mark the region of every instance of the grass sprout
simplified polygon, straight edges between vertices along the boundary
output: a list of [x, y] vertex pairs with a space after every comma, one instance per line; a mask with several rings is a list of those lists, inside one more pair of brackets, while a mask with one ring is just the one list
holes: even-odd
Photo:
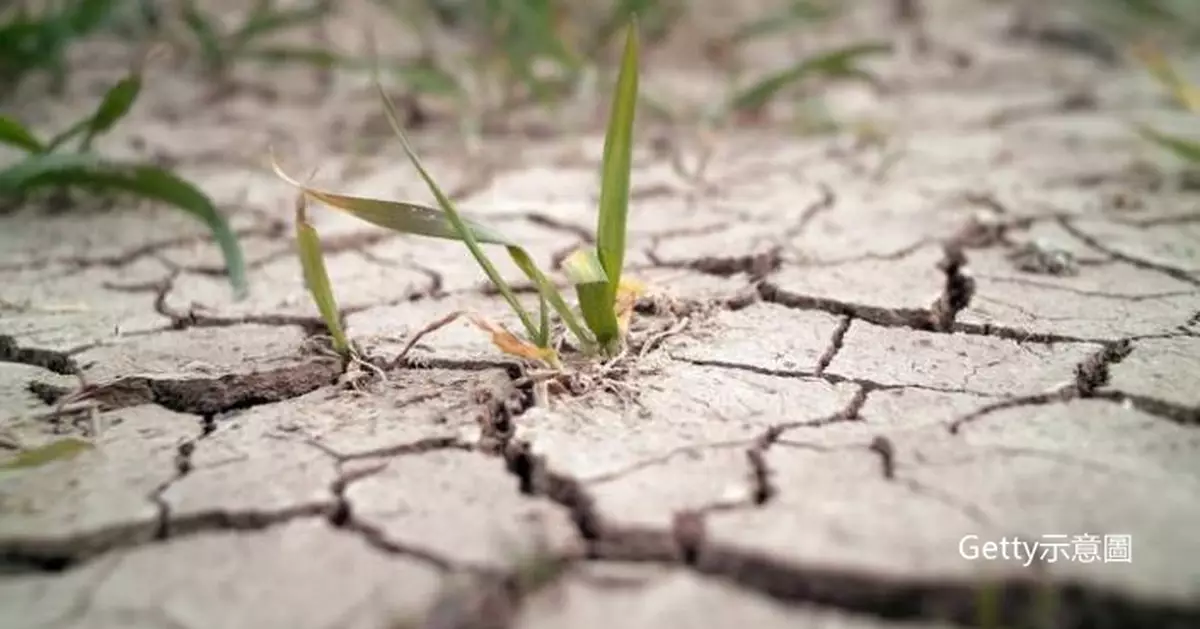
[[321, 49], [261, 44], [261, 40], [284, 31], [321, 20], [332, 11], [333, 5], [329, 0], [317, 0], [297, 6], [279, 8], [274, 0], [256, 0], [246, 18], [233, 29], [225, 31], [215, 16], [201, 9], [195, 0], [187, 0], [183, 3], [181, 16], [184, 24], [197, 43], [205, 69], [214, 74], [224, 74], [236, 60], [243, 59], [271, 62], [291, 61], [327, 67], [348, 63], [348, 59], [334, 52]]
[[[637, 101], [638, 46], [636, 20], [629, 23], [606, 136], [602, 171], [596, 249], [576, 252], [566, 265], [568, 277], [576, 288], [583, 324], [552, 281], [539, 269], [525, 249], [496, 230], [460, 213], [452, 200], [441, 190], [410, 144], [398, 120], [393, 105], [377, 79], [376, 84], [388, 118], [407, 157], [437, 201], [438, 209], [412, 203], [341, 195], [305, 185], [288, 175], [272, 157], [276, 174], [309, 197], [368, 222], [402, 233], [461, 241], [520, 321], [526, 334], [524, 339], [474, 313], [454, 313], [418, 333], [422, 335], [467, 314], [473, 323], [491, 334], [494, 344], [506, 353], [541, 360], [557, 368], [561, 363], [551, 344], [549, 309], [553, 309], [584, 354], [604, 353], [609, 356], [618, 354], [632, 308], [631, 295], [637, 295], [641, 285], [622, 279], [625, 250], [634, 117]], [[539, 310], [536, 322], [488, 257], [482, 245], [501, 245], [539, 292]]]
[[838, 48], [810, 56], [789, 67], [766, 76], [735, 92], [725, 106], [725, 112], [740, 112], [755, 113], [760, 111], [771, 101], [789, 88], [814, 77], [844, 80], [863, 80], [873, 84], [874, 76], [860, 67], [859, 63], [865, 58], [890, 53], [892, 46], [883, 42], [866, 42]]
[[[94, 140], [110, 130], [130, 111], [140, 92], [142, 79], [137, 72], [110, 87], [97, 108], [90, 114], [44, 142], [17, 120], [0, 114], [0, 143], [22, 151], [25, 155], [15, 163], [0, 168], [0, 198], [16, 204], [35, 192], [49, 190], [61, 194], [68, 189], [84, 189], [96, 192], [124, 192], [171, 205], [194, 216], [207, 226], [222, 251], [230, 280], [237, 298], [243, 298], [248, 292], [245, 263], [239, 243], [226, 220], [213, 203], [200, 189], [169, 171], [152, 164], [107, 158], [91, 150]], [[78, 139], [76, 150], [68, 153], [61, 148]]]
[[295, 221], [297, 246], [306, 285], [331, 336], [333, 349], [344, 358], [348, 358], [351, 350], [350, 344], [341, 325], [340, 316], [321, 250], [321, 245], [318, 233], [307, 220], [306, 206], [307, 196], [298, 194], [295, 207]]
[[14, 90], [24, 79], [39, 71], [46, 71], [51, 75], [55, 88], [61, 87], [65, 81], [66, 71], [65, 53], [72, 43], [108, 25], [117, 7], [122, 4], [119, 0], [69, 0], [55, 3], [40, 12], [31, 11], [25, 3], [7, 3], [0, 10], [0, 72], [0, 83], [6, 91]]
[[751, 20], [737, 27], [728, 39], [728, 45], [741, 45], [765, 37], [783, 33], [799, 25], [828, 20], [836, 15], [842, 7], [827, 0], [788, 0], [783, 6], [770, 12], [765, 16]]

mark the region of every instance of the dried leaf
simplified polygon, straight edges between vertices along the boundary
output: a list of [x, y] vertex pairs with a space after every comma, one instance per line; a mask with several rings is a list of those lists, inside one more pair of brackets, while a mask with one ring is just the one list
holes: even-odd
[[557, 362], [557, 357], [554, 349], [540, 347], [518, 337], [500, 325], [492, 322], [478, 315], [469, 315], [471, 322], [481, 329], [491, 334], [493, 344], [503, 352], [512, 355], [528, 359], [542, 361], [553, 364]]
[[620, 328], [621, 336], [627, 334], [634, 307], [638, 298], [646, 292], [646, 285], [635, 279], [623, 277], [617, 291], [614, 309]]

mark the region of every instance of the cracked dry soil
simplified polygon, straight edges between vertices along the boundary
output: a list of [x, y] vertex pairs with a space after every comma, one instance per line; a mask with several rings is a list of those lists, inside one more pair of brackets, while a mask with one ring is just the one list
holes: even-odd
[[[686, 132], [646, 130], [636, 152], [629, 271], [650, 284], [653, 295], [639, 304], [637, 324], [647, 337], [687, 324], [647, 345], [634, 399], [603, 393], [536, 406], [522, 372], [465, 323], [430, 334], [404, 361], [358, 391], [343, 386], [341, 365], [313, 349], [323, 329], [303, 289], [288, 237], [289, 190], [265, 172], [180, 153], [181, 169], [222, 202], [247, 247], [253, 295], [232, 301], [211, 242], [193, 224], [165, 209], [133, 206], [51, 215], [32, 207], [0, 217], [0, 413], [5, 446], [34, 445], [67, 433], [93, 438], [99, 447], [69, 460], [0, 474], [0, 623], [8, 627], [453, 628], [622, 627], [1198, 627], [1200, 622], [1200, 199], [1194, 189], [1132, 176], [1152, 152], [1131, 137], [1120, 115], [1171, 122], [1153, 87], [1131, 70], [1004, 39], [995, 8], [941, 9], [927, 16], [945, 46], [968, 46], [969, 66], [903, 51], [877, 67], [888, 91], [837, 85], [827, 94], [834, 109], [878, 121], [889, 131], [886, 146], [858, 144], [847, 134], [796, 137], [751, 127], [719, 134], [703, 174], [691, 169], [701, 150]], [[314, 212], [350, 334], [383, 364], [424, 324], [458, 308], [506, 312], [457, 245], [393, 236], [328, 212]], [[453, 182], [464, 206], [501, 224], [546, 262], [587, 238], [602, 134], [597, 130], [550, 140], [500, 137], [475, 156], [426, 148], [434, 173]], [[272, 117], [259, 96], [234, 94], [181, 130], [161, 123], [197, 86], [165, 75], [153, 82], [125, 132], [147, 144], [253, 157], [273, 135], [300, 139], [294, 157], [343, 167], [330, 185], [349, 192], [423, 198], [419, 183], [392, 151], [365, 161], [304, 131], [317, 121], [353, 128], [375, 102], [355, 84]], [[959, 541], [1054, 535], [1129, 535], [1130, 561], [967, 560]], [[889, 27], [877, 6], [821, 37], [844, 38]], [[1056, 107], [1072, 89], [1090, 93], [1090, 107]], [[680, 80], [703, 86], [713, 76], [680, 69]], [[1047, 244], [1059, 263], [1029, 262]]]

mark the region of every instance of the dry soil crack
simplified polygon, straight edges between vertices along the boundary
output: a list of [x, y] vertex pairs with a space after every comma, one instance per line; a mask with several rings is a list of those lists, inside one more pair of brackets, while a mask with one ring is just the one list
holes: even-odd
[[[171, 238], [148, 243], [117, 253], [104, 255], [55, 257], [40, 258], [23, 262], [0, 264], [0, 271], [23, 271], [36, 270], [55, 265], [61, 265], [68, 268], [63, 273], [54, 277], [64, 277], [85, 269], [97, 267], [120, 268], [127, 266], [147, 257], [155, 256], [169, 249], [201, 243], [215, 243], [214, 237], [209, 234], [201, 234]], [[274, 222], [267, 225], [257, 226], [233, 230], [235, 235], [239, 240], [252, 237], [278, 238], [284, 233], [286, 226], [283, 222]], [[225, 274], [225, 268], [221, 267], [221, 274]]]
[[176, 412], [200, 415], [213, 415], [294, 398], [336, 382], [343, 372], [341, 360], [325, 357], [312, 357], [296, 364], [246, 373], [234, 373], [209, 377], [129, 376], [105, 383], [85, 385], [81, 390], [70, 395], [74, 401], [88, 399], [99, 404], [102, 410], [112, 410], [145, 404], [155, 404]]
[[1126, 358], [1134, 348], [1128, 340], [1103, 344], [1102, 348], [1076, 365], [1074, 380], [1069, 385], [1036, 394], [1010, 398], [986, 405], [946, 424], [950, 434], [957, 434], [964, 425], [978, 421], [997, 412], [1017, 407], [1046, 405], [1082, 398], [1105, 400], [1130, 405], [1154, 416], [1183, 425], [1200, 425], [1200, 409], [1145, 396], [1104, 389], [1109, 382], [1111, 366]]
[[861, 377], [851, 377], [834, 373], [799, 370], [777, 369], [754, 364], [712, 359], [705, 359], [677, 356], [672, 355], [673, 359], [693, 365], [736, 370], [776, 377], [821, 380], [833, 385], [847, 383], [856, 384], [869, 391], [881, 390], [912, 389], [946, 393], [959, 393], [982, 397], [992, 397], [991, 393], [962, 388], [915, 384], [888, 384]]
[[[161, 521], [134, 522], [115, 525], [62, 538], [48, 538], [30, 537], [0, 539], [0, 571], [9, 574], [48, 572], [56, 572], [80, 565], [107, 553], [146, 545], [166, 540], [219, 531], [251, 531], [262, 530], [298, 519], [313, 517], [327, 517], [333, 508], [333, 502], [314, 501], [272, 510], [249, 509], [233, 510], [214, 509], [178, 516], [171, 515], [168, 507], [166, 527]], [[163, 530], [169, 533], [164, 537], [160, 536]]]
[[76, 375], [80, 373], [79, 367], [68, 352], [21, 346], [14, 337], [6, 335], [0, 335], [0, 362], [8, 362], [28, 365], [42, 368], [61, 375]]
[[402, 556], [416, 559], [443, 572], [462, 568], [449, 559], [429, 550], [420, 548], [392, 539], [381, 529], [358, 517], [352, 503], [346, 495], [347, 490], [353, 483], [372, 476], [387, 467], [385, 461], [373, 466], [349, 471], [345, 469], [344, 462], [340, 461], [337, 464], [339, 474], [330, 487], [334, 502], [332, 507], [326, 514], [331, 526], [354, 533], [372, 548], [385, 554]]
[[[1200, 621], [1200, 606], [1137, 598], [1102, 586], [1070, 580], [1040, 580], [1035, 576], [1018, 575], [1003, 578], [947, 579], [895, 575], [787, 561], [730, 544], [713, 542], [706, 538], [704, 512], [690, 511], [678, 513], [671, 528], [627, 527], [608, 524], [596, 510], [594, 500], [580, 481], [550, 470], [545, 458], [531, 454], [525, 444], [514, 444], [506, 453], [509, 470], [519, 478], [522, 492], [547, 497], [568, 511], [587, 545], [585, 560], [614, 560], [688, 566], [699, 573], [727, 581], [733, 585], [789, 604], [816, 605], [892, 620], [909, 621], [946, 621], [979, 628], [990, 613], [1007, 626], [1032, 626], [1038, 622], [1061, 628], [1189, 627]], [[1057, 600], [1050, 619], [1044, 616], [1047, 595]], [[989, 599], [996, 601], [993, 609], [985, 608]]]
[[1065, 231], [1078, 240], [1089, 247], [1112, 258], [1139, 268], [1156, 272], [1176, 280], [1200, 287], [1200, 278], [1182, 269], [1124, 253], [1105, 244], [1095, 237], [1079, 229], [1072, 221], [1065, 218], [1059, 218], [1058, 223]]

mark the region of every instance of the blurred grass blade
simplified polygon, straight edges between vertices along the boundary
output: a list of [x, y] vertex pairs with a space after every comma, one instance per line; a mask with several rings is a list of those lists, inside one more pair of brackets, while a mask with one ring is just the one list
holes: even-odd
[[8, 116], [0, 115], [0, 143], [24, 150], [31, 153], [41, 152], [45, 147], [25, 126]]
[[982, 629], [1001, 629], [1002, 625], [1000, 619], [1001, 599], [999, 589], [994, 583], [985, 583], [977, 587], [975, 594], [976, 604], [976, 626]]
[[1191, 84], [1183, 78], [1179, 74], [1161, 50], [1152, 44], [1144, 44], [1133, 49], [1133, 54], [1146, 68], [1150, 73], [1167, 91], [1180, 107], [1193, 113], [1200, 113], [1200, 87]]
[[535, 342], [538, 346], [544, 347], [548, 347], [550, 342], [550, 330], [549, 309], [545, 295], [539, 292], [539, 322], [538, 333]]
[[296, 235], [300, 260], [306, 285], [312, 296], [322, 318], [332, 337], [334, 350], [344, 358], [349, 355], [350, 345], [341, 325], [340, 316], [325, 265], [318, 233], [307, 220], [306, 209], [306, 196], [303, 192], [298, 194], [295, 209]]
[[200, 46], [203, 59], [205, 64], [209, 70], [215, 70], [221, 68], [225, 62], [225, 57], [220, 38], [209, 19], [197, 8], [195, 0], [186, 0], [182, 10], [182, 16], [184, 23], [192, 32]]
[[649, 94], [641, 93], [638, 98], [640, 105], [645, 108], [647, 114], [653, 119], [657, 119], [667, 123], [673, 123], [678, 121], [682, 117], [671, 106], [667, 105], [665, 101]]
[[415, 91], [434, 94], [440, 94], [461, 97], [465, 94], [462, 86], [454, 75], [435, 66], [430, 62], [419, 62], [392, 67], [390, 71], [394, 73], [409, 87]]
[[865, 57], [890, 52], [892, 48], [887, 43], [873, 42], [845, 47], [807, 58], [795, 65], [765, 78], [736, 93], [730, 100], [728, 109], [733, 111], [752, 110], [759, 110], [784, 89], [813, 75], [821, 75], [834, 78], [865, 78], [871, 76], [857, 67], [856, 63]]
[[302, 63], [320, 68], [353, 67], [360, 66], [367, 67], [366, 63], [330, 50], [312, 47], [304, 47], [271, 46], [253, 48], [238, 52], [240, 59], [250, 59], [272, 64], [291, 63]]
[[275, 9], [272, 3], [261, 4], [242, 27], [231, 36], [231, 44], [235, 47], [241, 47], [257, 37], [276, 31], [318, 20], [328, 13], [332, 5], [328, 1], [317, 0], [308, 5], [284, 9]]
[[69, 21], [69, 25], [72, 32], [77, 35], [86, 34], [104, 25], [117, 6], [124, 4], [118, 0], [81, 0], [66, 12], [65, 16]]
[[113, 125], [127, 114], [139, 95], [142, 83], [140, 75], [132, 74], [115, 84], [107, 93], [95, 112], [89, 119], [86, 133], [81, 143], [81, 150], [86, 151], [90, 149], [91, 144], [95, 137], [108, 131]]
[[829, 6], [825, 3], [812, 0], [791, 0], [786, 6], [764, 17], [750, 21], [737, 28], [730, 37], [730, 43], [740, 45], [752, 40], [784, 32], [801, 24], [826, 20], [836, 14], [838, 7]]
[[576, 251], [563, 262], [564, 271], [575, 287], [580, 309], [587, 325], [607, 352], [612, 349], [609, 345], [620, 336], [620, 326], [610, 297], [609, 280], [595, 251], [589, 248], [584, 248]]
[[626, 241], [626, 227], [629, 195], [633, 128], [636, 110], [638, 85], [638, 42], [636, 21], [631, 21], [627, 29], [626, 41], [616, 88], [613, 97], [603, 156], [597, 237], [598, 256], [609, 280], [609, 294], [614, 295], [622, 273]]
[[1176, 136], [1172, 136], [1143, 125], [1136, 125], [1137, 132], [1145, 138], [1174, 153], [1179, 157], [1192, 163], [1200, 163], [1200, 140], [1192, 140]]
[[145, 198], [167, 203], [191, 214], [206, 224], [223, 252], [228, 274], [237, 299], [244, 298], [248, 292], [244, 258], [237, 240], [225, 219], [203, 192], [170, 172], [154, 166], [110, 161], [89, 153], [39, 153], [31, 156], [19, 163], [0, 172], [0, 196], [20, 196], [36, 189], [51, 187], [88, 187], [96, 189], [129, 192]]
[[[372, 69], [373, 65], [371, 61], [320, 48], [293, 46], [256, 46], [239, 53], [239, 58], [269, 64], [300, 63], [323, 69], [337, 68], [360, 71]], [[409, 62], [385, 65], [386, 72], [397, 76], [407, 86], [416, 92], [445, 95], [459, 98], [463, 97], [463, 89], [454, 76], [426, 62]]]
[[19, 469], [36, 467], [62, 460], [73, 458], [83, 452], [95, 448], [91, 442], [80, 439], [68, 437], [54, 441], [36, 448], [25, 450], [12, 459], [0, 464], [0, 469]]
[[45, 152], [50, 152], [55, 150], [73, 138], [87, 131], [91, 123], [91, 116], [76, 122], [66, 129], [51, 138], [46, 144], [43, 150]]

